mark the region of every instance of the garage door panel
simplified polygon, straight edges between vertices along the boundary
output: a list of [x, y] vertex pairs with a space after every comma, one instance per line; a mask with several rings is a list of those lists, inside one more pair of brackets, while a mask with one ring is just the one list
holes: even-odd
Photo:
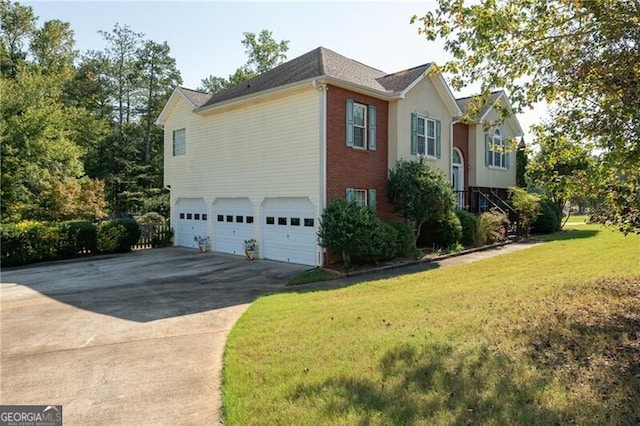
[[316, 265], [316, 247], [315, 208], [308, 199], [298, 198], [270, 199], [265, 202], [263, 213], [263, 256], [268, 259], [311, 265]]
[[194, 236], [202, 236], [207, 235], [207, 222], [208, 218], [206, 204], [203, 199], [178, 199], [175, 206], [176, 216], [176, 224], [175, 228], [176, 238], [176, 246], [196, 248], [197, 244], [194, 240]]
[[215, 251], [231, 254], [239, 255], [244, 254], [244, 241], [253, 238], [254, 223], [253, 208], [251, 202], [247, 199], [219, 199], [214, 204], [214, 239], [213, 246]]

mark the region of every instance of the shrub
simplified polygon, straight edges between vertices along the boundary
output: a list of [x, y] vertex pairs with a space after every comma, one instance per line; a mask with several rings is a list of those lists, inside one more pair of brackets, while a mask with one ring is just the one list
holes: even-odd
[[98, 227], [98, 241], [97, 245], [98, 251], [102, 253], [127, 252], [131, 250], [131, 246], [137, 244], [140, 237], [141, 232], [139, 224], [133, 219], [115, 219], [110, 221], [104, 222]]
[[418, 244], [423, 247], [431, 247], [446, 248], [461, 241], [462, 237], [462, 227], [461, 222], [453, 210], [445, 217], [438, 220], [429, 220], [424, 223], [420, 232]]
[[424, 229], [423, 224], [427, 222], [436, 222], [447, 218], [456, 205], [456, 200], [453, 192], [443, 172], [426, 164], [423, 159], [416, 161], [398, 161], [394, 169], [389, 172], [388, 197], [396, 212], [406, 219], [414, 224], [416, 233], [414, 242], [417, 244], [420, 237], [420, 232]]
[[379, 221], [373, 211], [367, 207], [359, 207], [354, 203], [350, 203], [345, 200], [339, 199], [330, 203], [322, 213], [318, 235], [321, 246], [337, 252], [341, 252], [344, 264], [349, 266], [352, 257], [366, 257], [366, 247], [370, 245], [379, 225]]
[[137, 218], [138, 223], [142, 225], [161, 225], [165, 224], [166, 220], [162, 215], [156, 212], [149, 212]]
[[547, 199], [542, 199], [540, 202], [540, 210], [538, 216], [534, 222], [533, 221], [531, 232], [543, 234], [548, 233], [552, 233], [560, 230], [561, 220], [561, 213], [555, 203]]
[[413, 248], [413, 231], [404, 223], [389, 221], [378, 221], [378, 225], [372, 234], [370, 242], [360, 248], [354, 256], [358, 261], [369, 262], [379, 262], [405, 256]]
[[477, 232], [478, 220], [477, 216], [467, 211], [458, 209], [454, 212], [460, 221], [462, 228], [462, 236], [460, 242], [465, 246], [469, 247], [475, 245], [475, 237]]
[[87, 221], [69, 221], [61, 223], [59, 228], [60, 238], [60, 245], [58, 248], [58, 254], [62, 257], [74, 256], [86, 252], [97, 253], [97, 226], [91, 222]]
[[513, 187], [510, 190], [512, 194], [511, 199], [511, 203], [519, 214], [521, 223], [520, 225], [524, 236], [528, 238], [531, 226], [537, 218], [540, 207], [540, 200], [539, 196], [532, 194], [521, 188]]
[[497, 210], [492, 210], [490, 211], [481, 213], [478, 218], [475, 238], [474, 239], [474, 245], [480, 246], [504, 240], [505, 236], [503, 232], [505, 224], [508, 220], [505, 215], [505, 214]]

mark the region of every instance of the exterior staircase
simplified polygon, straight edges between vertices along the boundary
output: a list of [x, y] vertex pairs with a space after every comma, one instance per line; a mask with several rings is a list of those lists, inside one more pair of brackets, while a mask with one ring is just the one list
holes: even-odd
[[455, 191], [458, 203], [458, 207], [473, 213], [480, 213], [493, 210], [501, 213], [509, 220], [505, 227], [505, 234], [509, 240], [517, 240], [522, 236], [520, 215], [514, 208], [495, 191], [491, 190], [484, 192], [477, 189], [473, 189], [469, 191]]

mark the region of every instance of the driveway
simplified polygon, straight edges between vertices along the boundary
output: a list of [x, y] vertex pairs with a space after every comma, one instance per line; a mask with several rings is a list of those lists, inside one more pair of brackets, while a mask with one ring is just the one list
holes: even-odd
[[248, 261], [240, 257], [209, 253], [201, 254], [192, 249], [166, 248], [2, 270], [0, 290], [0, 404], [62, 404], [64, 425], [133, 424], [218, 424], [221, 403], [220, 380], [224, 343], [229, 330], [251, 302], [261, 295], [281, 289], [286, 280], [309, 267], [262, 260]]

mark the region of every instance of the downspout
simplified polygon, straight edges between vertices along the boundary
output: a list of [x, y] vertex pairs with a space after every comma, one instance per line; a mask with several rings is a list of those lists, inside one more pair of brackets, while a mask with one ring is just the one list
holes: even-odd
[[[320, 182], [319, 186], [320, 198], [320, 213], [322, 213], [326, 207], [327, 197], [326, 191], [327, 169], [327, 84], [314, 79], [313, 86], [320, 91], [319, 138], [319, 147], [320, 157], [319, 172]], [[324, 265], [324, 250], [320, 248], [318, 252], [319, 253], [318, 262], [319, 266]]]
[[[453, 138], [453, 126], [463, 121], [458, 117], [454, 117], [450, 124], [449, 139], [450, 154], [449, 161], [449, 170], [450, 168], [449, 177], [450, 181], [452, 180], [453, 172], [453, 151], [454, 147]], [[463, 183], [463, 188], [464, 186], [464, 181]], [[458, 190], [456, 189], [454, 188], [454, 190]]]

